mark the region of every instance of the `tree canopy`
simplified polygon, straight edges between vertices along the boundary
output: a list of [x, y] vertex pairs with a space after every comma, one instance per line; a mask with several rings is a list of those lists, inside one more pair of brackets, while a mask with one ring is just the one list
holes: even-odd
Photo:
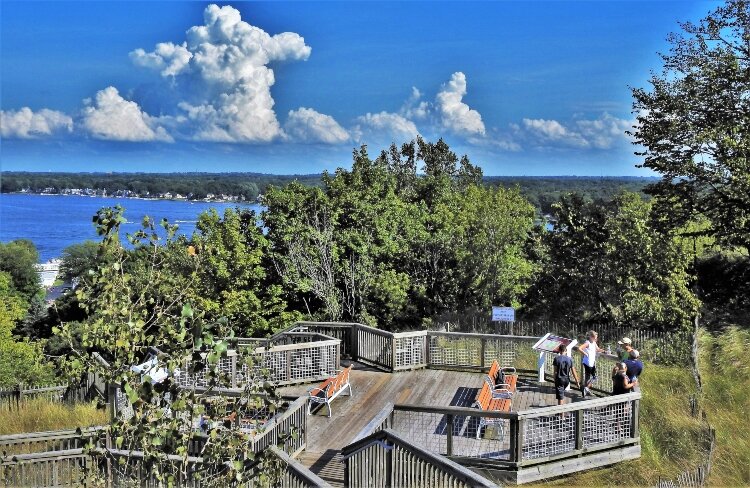
[[662, 225], [678, 227], [697, 217], [705, 217], [711, 223], [703, 232], [714, 236], [727, 245], [750, 249], [750, 4], [745, 0], [730, 0], [697, 23], [683, 23], [681, 33], [670, 35], [671, 51], [663, 56], [663, 71], [650, 77], [650, 88], [633, 89], [637, 125], [633, 133], [636, 143], [645, 148], [637, 154], [644, 156], [643, 166], [661, 174], [662, 180], [649, 188], [648, 192], [657, 197], [655, 216]]

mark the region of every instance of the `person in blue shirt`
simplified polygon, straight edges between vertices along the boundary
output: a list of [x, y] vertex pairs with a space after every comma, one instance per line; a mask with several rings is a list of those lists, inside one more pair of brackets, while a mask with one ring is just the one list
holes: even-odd
[[580, 388], [580, 382], [571, 357], [566, 354], [566, 346], [560, 344], [555, 351], [557, 354], [553, 361], [555, 389], [555, 395], [559, 405], [563, 404], [565, 396], [565, 391], [570, 383], [570, 375], [572, 371], [572, 374]]
[[632, 381], [636, 380], [642, 374], [643, 368], [643, 362], [639, 358], [639, 350], [632, 349], [629, 353], [629, 359], [625, 360], [624, 363], [627, 367], [627, 371], [629, 379]]

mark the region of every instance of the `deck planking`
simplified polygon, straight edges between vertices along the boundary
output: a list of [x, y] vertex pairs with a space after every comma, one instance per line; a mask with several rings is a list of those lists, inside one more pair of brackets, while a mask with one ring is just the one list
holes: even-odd
[[[387, 373], [354, 361], [350, 379], [353, 392], [352, 396], [341, 395], [332, 402], [332, 418], [327, 417], [327, 406], [322, 406], [313, 410], [313, 414], [308, 417], [306, 450], [300, 457], [300, 462], [331, 484], [340, 485], [343, 481], [343, 465], [340, 461], [339, 451], [352, 442], [357, 435], [388, 403], [439, 406], [471, 407], [484, 381], [485, 374], [431, 369], [423, 369], [393, 373]], [[527, 378], [519, 378], [516, 393], [513, 399], [513, 410], [524, 410], [557, 404], [552, 386], [548, 384], [541, 385]], [[427, 442], [445, 437], [444, 420], [435, 419], [407, 426], [414, 434], [415, 439], [421, 437]], [[472, 426], [469, 420], [454, 426], [454, 443], [470, 445], [479, 443], [475, 439], [476, 426]], [[280, 388], [279, 392], [286, 396], [303, 396], [312, 385], [306, 384]], [[500, 442], [495, 446], [497, 455], [508, 448], [507, 442]], [[573, 401], [581, 400], [578, 391], [570, 391], [566, 396]], [[350, 362], [342, 361], [343, 366], [348, 366]]]

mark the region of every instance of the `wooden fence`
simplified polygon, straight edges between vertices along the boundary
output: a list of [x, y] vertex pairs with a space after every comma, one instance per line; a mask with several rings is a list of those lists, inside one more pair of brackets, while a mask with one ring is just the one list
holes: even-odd
[[390, 429], [384, 429], [373, 433], [345, 447], [342, 452], [345, 462], [345, 476], [344, 485], [348, 487], [412, 487], [417, 486], [447, 488], [496, 487], [497, 485], [480, 476], [469, 469], [443, 456], [432, 453], [411, 443]]
[[4, 435], [0, 435], [0, 450], [5, 456], [54, 451], [61, 451], [82, 448], [87, 439], [92, 438], [101, 442], [106, 432], [107, 426], [98, 426], [81, 429], [75, 429]]
[[[360, 441], [387, 430], [394, 432], [422, 450], [454, 460], [462, 465], [478, 469], [500, 469], [512, 474], [506, 478], [515, 483], [524, 483], [561, 475], [579, 470], [585, 465], [596, 467], [638, 457], [640, 452], [639, 417], [641, 393], [630, 393], [555, 406], [519, 411], [482, 411], [472, 408], [388, 404], [355, 438], [353, 445], [361, 445]], [[386, 463], [385, 457], [368, 458], [371, 463]], [[384, 465], [378, 464], [373, 470], [391, 469]]]

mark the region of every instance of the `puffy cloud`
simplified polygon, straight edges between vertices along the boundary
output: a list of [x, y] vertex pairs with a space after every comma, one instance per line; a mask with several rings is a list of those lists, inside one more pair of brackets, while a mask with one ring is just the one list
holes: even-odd
[[130, 53], [130, 57], [134, 64], [144, 67], [161, 70], [161, 76], [174, 76], [181, 72], [188, 66], [189, 62], [193, 55], [187, 48], [186, 43], [180, 45], [176, 45], [172, 43], [158, 43], [153, 52], [147, 53], [143, 49], [139, 48]]
[[574, 120], [566, 125], [552, 119], [523, 119], [522, 126], [514, 126], [515, 131], [534, 141], [537, 145], [562, 146], [584, 148], [609, 149], [619, 140], [626, 140], [625, 131], [632, 126], [633, 121], [617, 118], [605, 112], [601, 117], [592, 120], [586, 119]]
[[158, 119], [150, 116], [142, 110], [135, 102], [126, 100], [121, 96], [116, 88], [111, 86], [98, 92], [93, 101], [87, 99], [82, 114], [82, 127], [94, 137], [98, 139], [124, 141], [161, 141], [172, 142], [172, 138], [162, 126], [158, 125]]
[[328, 115], [322, 114], [312, 109], [302, 107], [298, 109], [290, 111], [286, 122], [284, 126], [287, 136], [293, 140], [304, 142], [322, 142], [328, 144], [336, 144], [345, 142], [350, 139], [349, 133], [338, 124], [334, 118]]
[[462, 101], [467, 92], [467, 86], [465, 73], [457, 72], [452, 75], [451, 79], [438, 93], [436, 97], [436, 104], [443, 127], [452, 131], [458, 134], [469, 135], [485, 135], [485, 126], [479, 112], [470, 108], [467, 104]]
[[273, 108], [274, 102], [270, 89], [275, 82], [274, 73], [268, 66], [271, 62], [290, 60], [306, 60], [312, 50], [297, 33], [286, 32], [271, 36], [263, 30], [242, 20], [239, 11], [230, 6], [209, 5], [204, 12], [204, 25], [191, 27], [186, 34], [186, 41], [179, 45], [168, 43], [159, 43], [151, 53], [138, 48], [129, 55], [135, 64], [160, 71], [161, 75], [178, 81], [184, 78], [182, 102], [177, 106], [185, 112], [185, 121], [190, 126], [180, 128], [186, 137], [197, 140], [232, 142], [269, 142], [284, 135]]
[[27, 107], [24, 107], [16, 111], [0, 111], [0, 135], [5, 138], [21, 138], [25, 139], [43, 136], [49, 136], [60, 133], [68, 133], [72, 131], [73, 127], [73, 122], [72, 118], [62, 112], [46, 109], [42, 109], [36, 112]]
[[412, 92], [410, 96], [401, 108], [400, 113], [403, 117], [410, 119], [424, 119], [429, 115], [430, 105], [428, 102], [421, 100], [423, 94], [416, 87], [412, 87]]
[[397, 141], [415, 138], [419, 133], [418, 129], [414, 123], [401, 115], [394, 113], [389, 113], [384, 111], [379, 113], [368, 113], [357, 118], [358, 125], [356, 126], [355, 131], [358, 135], [358, 139], [361, 139], [364, 134], [381, 135], [386, 135]]

